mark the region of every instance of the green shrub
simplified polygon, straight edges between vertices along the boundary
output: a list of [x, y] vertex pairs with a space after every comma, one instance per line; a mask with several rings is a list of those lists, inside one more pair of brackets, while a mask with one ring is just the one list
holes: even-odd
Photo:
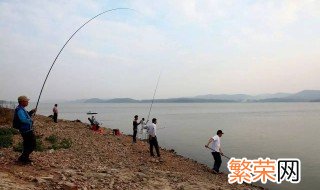
[[47, 148], [49, 149], [55, 149], [53, 150], [62, 149], [67, 149], [71, 147], [72, 143], [73, 142], [69, 139], [62, 139], [60, 142], [59, 139], [56, 135], [51, 135], [48, 137], [44, 139], [52, 144]]
[[59, 149], [59, 144], [57, 143], [53, 144], [52, 145], [47, 148], [49, 149], [53, 149], [55, 150]]
[[0, 147], [7, 148], [12, 146], [13, 142], [13, 135], [17, 134], [18, 132], [18, 131], [12, 128], [0, 128]]
[[44, 151], [45, 148], [44, 147], [42, 141], [40, 137], [36, 137], [36, 146], [35, 151], [39, 151], [40, 152]]
[[52, 144], [53, 144], [57, 143], [58, 139], [57, 136], [53, 135], [49, 135], [51, 136], [45, 138], [45, 140], [51, 143]]
[[0, 135], [0, 147], [7, 148], [12, 146], [13, 142], [13, 135], [11, 134], [7, 134], [9, 135]]
[[22, 152], [23, 148], [23, 146], [22, 142], [19, 142], [17, 145], [13, 146], [13, 150], [17, 152]]
[[[35, 151], [39, 151], [41, 152], [47, 149], [55, 149], [53, 150], [62, 149], [67, 149], [71, 147], [72, 143], [73, 142], [69, 139], [62, 139], [59, 143], [59, 141], [58, 137], [54, 135], [51, 135], [48, 137], [44, 139], [52, 144], [50, 145], [52, 146], [44, 147], [41, 137], [42, 136], [36, 136], [36, 146]], [[18, 144], [13, 147], [13, 150], [18, 152], [22, 152], [23, 148], [23, 146], [22, 142], [19, 142]], [[5, 146], [12, 146], [12, 138], [13, 135], [8, 135], [11, 136], [11, 141], [7, 140], [4, 142], [11, 142], [10, 144]], [[1, 146], [1, 140], [0, 142], [0, 148]]]
[[69, 139], [63, 139], [59, 144], [59, 148], [67, 149], [71, 147], [72, 143], [73, 142]]
[[15, 135], [19, 134], [19, 130], [13, 128], [9, 128], [9, 130], [13, 133], [11, 134]]
[[[44, 146], [43, 145], [42, 141], [40, 137], [36, 137], [36, 144], [35, 151], [37, 151], [41, 152], [45, 150]], [[21, 142], [20, 141], [17, 145], [13, 146], [13, 150], [17, 152], [22, 152], [23, 150], [23, 143]]]
[[0, 136], [7, 135], [15, 135], [19, 133], [16, 129], [12, 128], [0, 128]]

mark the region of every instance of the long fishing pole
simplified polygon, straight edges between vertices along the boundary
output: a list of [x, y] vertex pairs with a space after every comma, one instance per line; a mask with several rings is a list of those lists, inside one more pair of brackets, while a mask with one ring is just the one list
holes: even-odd
[[149, 117], [151, 112], [155, 97], [156, 93], [156, 92], [158, 88], [159, 81], [162, 73], [162, 69], [161, 71], [158, 78], [155, 90], [154, 92], [152, 101], [150, 107], [147, 119], [147, 123], [149, 121]]
[[[227, 159], [231, 159], [231, 158], [223, 154], [221, 155], [227, 158]], [[215, 150], [209, 147], [205, 146], [207, 148], [213, 151]]]
[[63, 50], [68, 43], [79, 30], [80, 30], [87, 24], [94, 19], [108, 12], [119, 10], [127, 10], [134, 11], [138, 12], [136, 10], [129, 8], [115, 8], [113, 9], [107, 10], [98, 14], [90, 19], [77, 29], [69, 38], [60, 50], [56, 57], [55, 58], [47, 74], [41, 89], [37, 102], [34, 115], [36, 113], [37, 109], [43, 89], [50, 73], [56, 61]]

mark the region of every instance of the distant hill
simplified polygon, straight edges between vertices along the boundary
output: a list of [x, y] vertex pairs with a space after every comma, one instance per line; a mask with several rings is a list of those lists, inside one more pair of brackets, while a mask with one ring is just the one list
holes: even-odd
[[270, 98], [266, 99], [257, 100], [254, 102], [303, 102], [300, 100], [293, 99], [281, 98]]
[[264, 94], [258, 95], [252, 96], [254, 95], [240, 94], [231, 94], [233, 95], [224, 94], [212, 95], [214, 94], [202, 95], [197, 96], [194, 98], [208, 99], [227, 100], [243, 102], [243, 101], [247, 101], [252, 100], [250, 101], [256, 100], [280, 98], [284, 98], [293, 94], [285, 93], [277, 93], [273, 94]]
[[310, 101], [320, 99], [320, 90], [306, 90], [299, 92], [295, 94], [291, 95], [285, 98], [287, 99], [302, 100], [306, 101]]
[[253, 99], [253, 96], [248, 95], [244, 94], [235, 94], [231, 95], [225, 94], [219, 94], [217, 95], [210, 94], [206, 95], [200, 95], [193, 98], [200, 99], [213, 99], [220, 100], [237, 101], [241, 101], [249, 99]]
[[78, 100], [74, 100], [70, 101], [70, 100], [66, 102], [71, 103], [83, 103], [89, 99], [76, 99]]
[[138, 103], [141, 101], [129, 98], [114, 98], [116, 99], [111, 99], [104, 102], [107, 103]]
[[[237, 101], [227, 100], [223, 100], [211, 99], [207, 99], [191, 98], [171, 98], [169, 99], [155, 99], [154, 102], [157, 103], [208, 103], [213, 102], [217, 103], [230, 102], [235, 102]], [[153, 100], [143, 100], [141, 102], [150, 102]]]
[[[214, 102], [234, 102], [236, 101], [226, 100], [207, 99], [185, 98], [171, 98], [169, 99], [155, 99], [154, 102], [157, 103], [195, 103]], [[106, 100], [97, 98], [91, 98], [93, 99], [88, 99], [83, 102], [86, 103], [149, 103], [153, 101], [149, 99], [145, 100], [137, 100], [129, 98], [120, 98], [110, 99]]]
[[86, 103], [103, 103], [106, 101], [98, 98], [90, 98], [92, 99], [88, 99], [83, 102]]
[[288, 93], [263, 94], [254, 96], [243, 94], [238, 94], [230, 95], [226, 94], [214, 95], [211, 94], [205, 95], [196, 96], [195, 98], [211, 99], [226, 100], [230, 100], [240, 102], [311, 102], [309, 101], [315, 102], [320, 100], [320, 90], [305, 90], [300, 92], [292, 94]]
[[135, 100], [130, 98], [121, 98], [107, 99], [91, 98], [92, 99], [88, 99], [83, 102], [86, 103], [137, 103], [141, 102], [139, 100]]
[[288, 97], [289, 96], [293, 94], [287, 93], [276, 93], [274, 94], [264, 94], [253, 96], [253, 99], [257, 100], [266, 99], [282, 98]]
[[[296, 93], [286, 93], [264, 94], [257, 95], [237, 94], [213, 94], [201, 95], [193, 97], [172, 98], [166, 99], [155, 99], [154, 102], [159, 103], [199, 103], [222, 102], [279, 102], [320, 102], [320, 90], [306, 90]], [[106, 99], [92, 98], [90, 99], [78, 100], [74, 102], [95, 103], [149, 103], [153, 101], [149, 99], [137, 100], [129, 98], [122, 98]]]

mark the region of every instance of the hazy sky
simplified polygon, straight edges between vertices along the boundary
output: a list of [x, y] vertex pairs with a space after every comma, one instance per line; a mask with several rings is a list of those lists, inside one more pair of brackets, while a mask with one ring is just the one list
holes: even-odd
[[124, 97], [139, 99], [151, 99], [161, 70], [162, 72], [156, 98], [192, 96], [204, 94], [237, 93], [256, 94], [282, 92], [295, 92], [306, 89], [320, 89], [320, 1], [312, 0], [256, 0], [237, 1], [217, 0], [203, 1], [199, 0], [135, 1], [85, 1], [63, 0], [48, 1], [40, 0], [0, 0], [0, 99], [14, 100], [20, 95], [25, 94], [35, 101], [38, 96], [45, 77], [55, 57], [62, 46], [74, 31], [90, 18], [103, 11], [119, 7], [133, 8], [139, 12], [120, 10], [102, 15], [87, 25], [71, 40], [55, 64], [43, 91], [42, 100], [55, 99], [105, 98]]

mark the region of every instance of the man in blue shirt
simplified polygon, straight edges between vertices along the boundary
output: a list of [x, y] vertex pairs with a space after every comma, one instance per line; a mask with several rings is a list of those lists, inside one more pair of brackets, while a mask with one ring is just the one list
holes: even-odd
[[23, 150], [22, 154], [18, 159], [21, 163], [26, 164], [30, 163], [32, 162], [28, 156], [32, 153], [36, 146], [36, 140], [35, 136], [33, 132], [33, 122], [31, 117], [35, 112], [36, 110], [34, 109], [29, 112], [27, 112], [24, 108], [28, 106], [29, 100], [26, 96], [20, 96], [19, 98], [18, 96], [18, 101], [19, 105], [16, 107], [14, 117], [13, 124], [14, 128], [18, 128], [23, 139]]

